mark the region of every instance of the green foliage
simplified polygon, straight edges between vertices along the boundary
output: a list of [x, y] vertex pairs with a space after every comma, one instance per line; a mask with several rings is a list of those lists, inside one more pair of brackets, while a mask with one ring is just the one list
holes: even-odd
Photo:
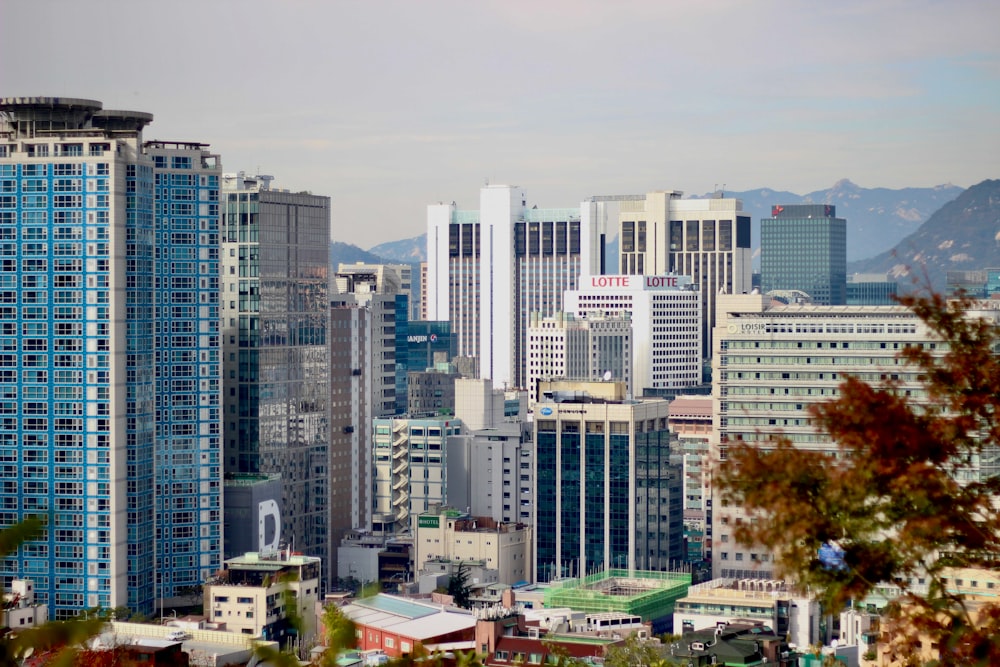
[[464, 562], [460, 562], [458, 569], [452, 575], [449, 580], [447, 593], [453, 597], [455, 606], [469, 609], [471, 590], [469, 583], [469, 573], [468, 568]]
[[320, 667], [335, 667], [338, 656], [344, 651], [354, 647], [356, 641], [355, 624], [343, 614], [340, 608], [331, 603], [324, 608], [322, 618], [325, 634], [325, 644], [327, 648], [320, 660]]
[[[850, 376], [842, 383], [836, 399], [810, 409], [818, 429], [830, 434], [838, 449], [837, 455], [800, 450], [781, 438], [762, 447], [729, 442], [727, 459], [715, 478], [723, 501], [742, 506], [756, 519], [736, 526], [736, 537], [741, 543], [764, 545], [777, 554], [779, 571], [815, 591], [831, 611], [867, 596], [877, 585], [890, 584], [900, 587], [904, 594], [888, 611], [884, 629], [892, 641], [889, 649], [902, 659], [915, 659], [921, 636], [940, 647], [940, 664], [1000, 664], [1000, 605], [973, 605], [945, 585], [949, 567], [995, 566], [991, 557], [1000, 552], [1000, 510], [995, 502], [1000, 486], [1000, 477], [969, 479], [970, 463], [988, 460], [1000, 450], [1000, 365], [996, 353], [1000, 337], [993, 323], [973, 315], [975, 304], [967, 299], [949, 301], [934, 295], [901, 299], [942, 339], [935, 349], [909, 345], [900, 354], [901, 359], [920, 368], [927, 399], [915, 402], [897, 380], [872, 386]], [[831, 566], [818, 558], [820, 547], [833, 544], [843, 550], [844, 567]], [[910, 584], [922, 578], [930, 584], [926, 592]]]
[[637, 635], [633, 634], [628, 637], [623, 645], [609, 647], [606, 652], [605, 661], [606, 667], [633, 667], [637, 665], [656, 667], [668, 667], [677, 664], [657, 650], [657, 645], [651, 642], [640, 639]]

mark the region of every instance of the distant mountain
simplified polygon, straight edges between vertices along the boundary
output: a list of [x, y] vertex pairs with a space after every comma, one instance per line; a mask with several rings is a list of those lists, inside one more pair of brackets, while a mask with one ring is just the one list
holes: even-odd
[[986, 180], [962, 192], [952, 201], [945, 204], [914, 232], [904, 238], [890, 250], [869, 259], [848, 264], [848, 273], [891, 272], [897, 276], [901, 286], [905, 288], [912, 279], [920, 287], [929, 279], [932, 287], [939, 291], [944, 290], [947, 270], [976, 270], [992, 267], [1000, 267], [1000, 180]]
[[[777, 204], [827, 203], [836, 205], [837, 215], [846, 219], [848, 228], [847, 253], [849, 262], [869, 257], [894, 247], [898, 241], [914, 231], [944, 204], [962, 194], [962, 188], [950, 184], [927, 188], [907, 188], [896, 190], [884, 188], [863, 188], [846, 179], [842, 179], [829, 188], [802, 195], [766, 188], [743, 191], [726, 191], [725, 196], [741, 199], [745, 210], [752, 218], [752, 246], [757, 257], [760, 237], [760, 218], [771, 216], [771, 206]], [[426, 260], [426, 233], [412, 238], [382, 243], [367, 251], [392, 262], [418, 263]], [[609, 220], [609, 234], [612, 240], [618, 236], [614, 220]], [[711, 197], [713, 193], [706, 193], [695, 197]]]
[[[962, 188], [950, 184], [927, 188], [906, 188], [898, 190], [883, 188], [863, 188], [846, 179], [842, 179], [829, 188], [802, 195], [763, 188], [739, 192], [726, 191], [725, 196], [742, 199], [744, 210], [752, 216], [752, 245], [756, 257], [760, 242], [760, 219], [771, 216], [771, 206], [777, 204], [835, 204], [837, 216], [847, 220], [847, 261], [863, 259], [890, 249], [902, 238], [913, 232], [935, 211], [962, 192]], [[700, 197], [710, 197], [710, 192]]]
[[387, 261], [379, 256], [370, 252], [364, 250], [357, 246], [340, 242], [331, 242], [330, 247], [330, 266], [334, 271], [340, 263], [355, 263], [359, 262], [368, 263], [383, 263]]
[[386, 242], [375, 246], [368, 251], [383, 258], [388, 262], [399, 263], [419, 263], [426, 260], [426, 233], [415, 237], [397, 241]]

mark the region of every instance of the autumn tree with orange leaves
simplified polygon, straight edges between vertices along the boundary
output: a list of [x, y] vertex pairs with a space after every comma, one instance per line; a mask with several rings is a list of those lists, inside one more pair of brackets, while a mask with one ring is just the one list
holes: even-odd
[[[949, 572], [965, 567], [1000, 568], [1000, 477], [995, 466], [1000, 464], [1000, 332], [992, 320], [974, 315], [979, 305], [967, 298], [949, 300], [935, 295], [900, 298], [942, 339], [935, 351], [912, 345], [900, 351], [903, 360], [918, 367], [929, 399], [916, 404], [891, 380], [874, 387], [851, 377], [841, 384], [837, 399], [810, 408], [817, 428], [831, 436], [839, 448], [838, 456], [797, 449], [781, 438], [767, 444], [731, 443], [715, 479], [722, 501], [743, 506], [754, 519], [735, 527], [738, 542], [766, 546], [776, 555], [778, 571], [815, 593], [833, 614], [852, 601], [860, 602], [879, 585], [896, 585], [903, 594], [886, 609], [882, 623], [884, 650], [901, 664], [922, 664], [928, 657], [919, 646], [921, 638], [934, 648], [933, 665], [1000, 665], [1000, 599], [973, 600], [948, 585]], [[820, 558], [820, 549], [832, 547], [843, 554], [842, 563]]]

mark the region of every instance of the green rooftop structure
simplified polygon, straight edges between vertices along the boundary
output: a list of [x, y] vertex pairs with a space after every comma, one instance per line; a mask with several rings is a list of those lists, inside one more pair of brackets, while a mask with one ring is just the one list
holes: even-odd
[[611, 569], [580, 578], [550, 582], [544, 596], [544, 607], [549, 608], [567, 607], [574, 610], [591, 613], [606, 612], [620, 612], [640, 616], [644, 622], [654, 622], [654, 632], [658, 631], [655, 621], [672, 615], [675, 602], [686, 595], [691, 584], [691, 573]]

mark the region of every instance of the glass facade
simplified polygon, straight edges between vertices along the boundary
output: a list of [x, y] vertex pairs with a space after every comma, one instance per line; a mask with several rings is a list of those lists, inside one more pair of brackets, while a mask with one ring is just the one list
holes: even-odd
[[327, 346], [329, 264], [327, 254], [330, 229], [329, 198], [268, 188], [268, 179], [246, 179], [241, 176], [224, 178], [223, 261], [224, 436], [225, 472], [279, 474], [283, 484], [281, 516], [283, 542], [308, 555], [322, 557], [325, 571], [331, 561], [327, 527], [329, 448], [329, 364]]
[[550, 581], [557, 578], [582, 576], [607, 568], [635, 568], [664, 570], [682, 561], [683, 513], [681, 471], [669, 462], [670, 450], [666, 400], [599, 404], [563, 402], [536, 405], [535, 438], [536, 447], [535, 490], [535, 552], [537, 581]]
[[843, 305], [847, 303], [846, 255], [846, 220], [836, 217], [835, 205], [777, 205], [772, 208], [772, 217], [761, 219], [761, 290], [766, 293], [776, 290], [800, 290], [808, 294], [814, 303], [821, 305]]

